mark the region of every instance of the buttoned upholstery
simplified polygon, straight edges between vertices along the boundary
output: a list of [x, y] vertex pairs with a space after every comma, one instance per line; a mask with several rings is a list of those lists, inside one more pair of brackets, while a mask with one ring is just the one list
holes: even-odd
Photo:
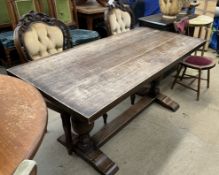
[[115, 9], [112, 9], [108, 17], [109, 24], [111, 32], [113, 35], [124, 32], [129, 31], [131, 28], [131, 17], [129, 13], [118, 8], [113, 8]]
[[24, 43], [29, 54], [33, 60], [39, 59], [56, 53], [64, 51], [63, 50], [63, 36], [62, 32], [58, 27], [54, 26], [50, 26], [44, 23], [37, 22], [39, 23], [34, 23], [29, 27], [28, 31], [24, 33], [23, 37], [24, 41]]

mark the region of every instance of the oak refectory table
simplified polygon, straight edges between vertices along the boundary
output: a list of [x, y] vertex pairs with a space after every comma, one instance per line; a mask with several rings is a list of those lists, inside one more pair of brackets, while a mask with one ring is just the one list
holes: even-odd
[[[72, 122], [73, 129], [77, 135], [70, 135], [71, 128], [66, 129], [69, 125], [64, 126], [65, 134], [67, 143], [71, 143], [72, 150], [93, 166], [99, 172], [106, 175], [115, 174], [118, 170], [118, 166], [99, 149], [100, 147], [142, 111], [154, 101], [159, 102], [170, 109], [175, 110], [180, 106], [178, 104], [159, 92], [157, 79], [165, 72], [180, 62], [180, 60], [204, 44], [204, 40], [168, 32], [142, 27], [120, 34], [102, 39], [86, 44], [77, 47], [43, 59], [31, 62], [8, 69], [9, 73], [26, 81], [32, 84], [42, 92], [45, 97], [54, 102], [71, 115], [68, 120]], [[145, 96], [111, 122], [107, 124], [99, 131], [91, 137], [89, 134], [93, 127], [96, 120], [126, 98], [135, 93], [142, 87], [151, 82], [151, 86], [149, 92], [149, 96]]]

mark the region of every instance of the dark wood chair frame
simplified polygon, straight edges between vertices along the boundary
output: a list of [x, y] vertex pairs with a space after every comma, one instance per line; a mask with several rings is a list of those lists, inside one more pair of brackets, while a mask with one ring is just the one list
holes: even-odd
[[134, 14], [130, 8], [119, 2], [114, 2], [114, 4], [112, 5], [108, 5], [108, 9], [105, 11], [104, 18], [105, 24], [107, 28], [108, 35], [112, 35], [112, 33], [110, 25], [109, 18], [108, 18], [113, 9], [117, 9], [116, 8], [129, 13], [131, 18], [131, 24], [130, 28], [132, 29], [134, 28], [135, 20]]
[[[62, 22], [54, 18], [52, 18], [45, 14], [31, 11], [26, 15], [22, 18], [20, 20], [15, 30], [15, 35], [14, 33], [15, 39], [15, 45], [21, 58], [23, 59], [23, 62], [32, 61], [31, 57], [30, 56], [27, 51], [23, 38], [23, 34], [27, 31], [30, 25], [37, 22], [42, 22], [48, 25], [53, 26], [57, 26], [62, 30], [64, 39], [63, 47], [63, 51], [64, 50], [72, 48], [71, 37], [69, 33], [68, 27]], [[45, 98], [46, 103], [49, 108], [54, 110], [59, 113], [60, 113], [64, 130], [66, 138], [66, 143], [69, 155], [72, 151], [71, 145], [72, 141], [71, 137], [68, 137], [68, 134], [71, 133], [71, 125], [69, 126], [71, 116], [72, 115], [67, 112], [54, 103], [52, 103], [49, 99]]]

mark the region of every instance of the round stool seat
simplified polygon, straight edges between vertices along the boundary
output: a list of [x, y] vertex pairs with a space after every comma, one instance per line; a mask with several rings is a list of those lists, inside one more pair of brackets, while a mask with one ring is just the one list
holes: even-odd
[[189, 25], [192, 26], [197, 26], [208, 25], [212, 23], [213, 23], [213, 18], [205, 15], [201, 15], [197, 17], [189, 20]]
[[182, 63], [187, 65], [191, 67], [201, 69], [214, 67], [216, 63], [213, 59], [207, 57], [199, 56], [191, 56], [187, 57], [186, 59], [184, 59]]
[[44, 135], [47, 123], [47, 108], [43, 98], [39, 91], [35, 89], [32, 85], [28, 84], [23, 81], [19, 79], [4, 75], [0, 75], [0, 162], [1, 166], [0, 171], [0, 175], [12, 174], [19, 164], [25, 159], [32, 159], [38, 148], [41, 142]]

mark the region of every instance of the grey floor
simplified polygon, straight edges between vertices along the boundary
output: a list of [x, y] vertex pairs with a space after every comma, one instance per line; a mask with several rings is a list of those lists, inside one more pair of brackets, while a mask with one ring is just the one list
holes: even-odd
[[[143, 112], [134, 120], [100, 149], [109, 156], [119, 167], [118, 175], [219, 175], [219, 66], [217, 65], [212, 71], [210, 89], [206, 89], [206, 82], [202, 82], [202, 88], [200, 101], [196, 101], [196, 96], [195, 92], [184, 88], [178, 85], [173, 90], [169, 89], [173, 79], [171, 75], [161, 82], [161, 86], [162, 92], [168, 95], [180, 104], [180, 109], [176, 112], [172, 112], [165, 109], [157, 104], [153, 104]], [[56, 138], [63, 133], [60, 118], [58, 114], [50, 110], [49, 113], [48, 132], [45, 136], [42, 144], [35, 158], [38, 164], [39, 171], [38, 172], [39, 175], [96, 175], [98, 173], [84, 161], [74, 154], [69, 156], [65, 148], [56, 141]], [[118, 114], [130, 106], [129, 98], [115, 108], [109, 113], [109, 119], [111, 120]], [[93, 133], [103, 126], [102, 118], [95, 123], [95, 127]], [[207, 54], [213, 57], [216, 57], [210, 50]]]

